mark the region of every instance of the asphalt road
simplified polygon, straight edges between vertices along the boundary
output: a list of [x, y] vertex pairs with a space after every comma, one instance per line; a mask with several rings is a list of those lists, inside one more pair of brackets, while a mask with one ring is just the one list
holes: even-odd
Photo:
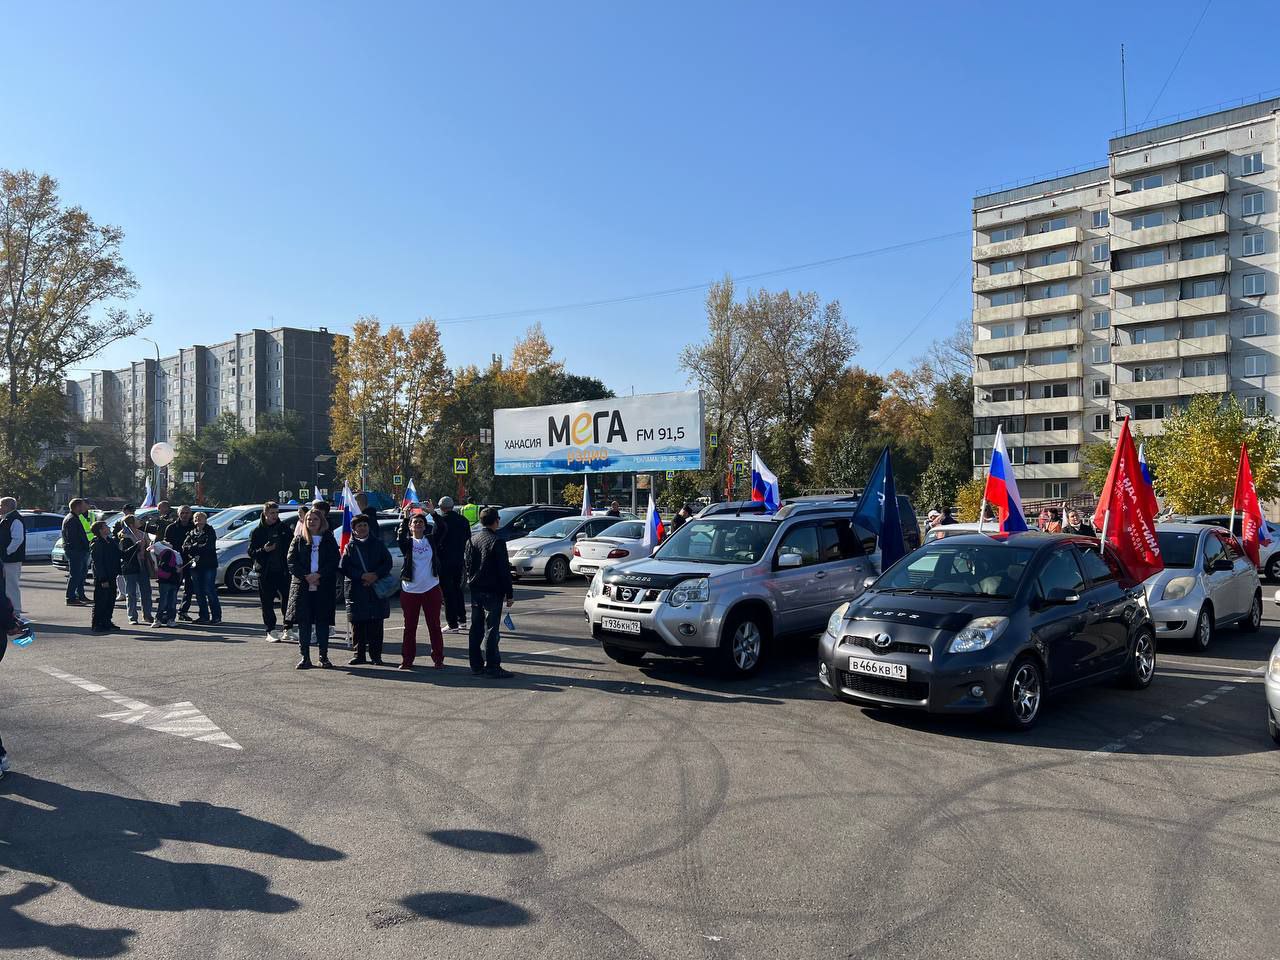
[[1264, 958], [1280, 955], [1274, 908], [1280, 897], [1280, 755], [1265, 732], [1260, 668], [1278, 632], [1272, 619], [1258, 636], [1222, 631], [1210, 656], [1162, 650], [1157, 680], [1142, 694], [1106, 686], [1058, 699], [1030, 735], [1007, 735], [986, 725], [862, 710], [832, 701], [813, 681], [813, 644], [801, 644], [744, 685], [718, 680], [694, 664], [664, 661], [636, 669], [608, 662], [583, 629], [580, 584], [517, 587], [516, 633], [503, 642], [513, 681], [477, 681], [465, 666], [465, 637], [447, 636], [449, 670], [405, 673], [373, 667], [295, 672], [296, 649], [263, 643], [254, 601], [230, 599], [224, 626], [90, 636], [87, 611], [62, 605], [63, 574], [31, 566], [23, 577], [28, 609], [43, 626], [32, 646], [10, 650], [0, 669], [0, 728], [14, 768], [0, 783], [0, 952], [25, 957], [591, 958], [860, 957]]

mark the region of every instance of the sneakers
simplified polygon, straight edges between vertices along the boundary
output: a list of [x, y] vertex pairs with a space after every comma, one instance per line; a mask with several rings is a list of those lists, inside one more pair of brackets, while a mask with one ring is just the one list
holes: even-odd
[[368, 661], [362, 656], [355, 656], [348, 661], [348, 665], [353, 666], [366, 664]]
[[272, 630], [268, 630], [266, 634], [266, 642], [271, 643], [280, 643], [282, 639], [278, 631]]
[[309, 658], [303, 658], [296, 664], [295, 669], [300, 670], [311, 669], [313, 665]]
[[152, 620], [150, 627], [154, 629], [164, 626], [163, 621], [157, 618]]
[[132, 625], [138, 625], [139, 622], [137, 617], [131, 617], [133, 616], [127, 618], [127, 621]]
[[284, 640], [291, 643], [300, 643], [300, 635], [297, 628], [289, 628], [284, 633]]
[[319, 657], [319, 664], [322, 669], [334, 669], [334, 666], [327, 656], [323, 655]]

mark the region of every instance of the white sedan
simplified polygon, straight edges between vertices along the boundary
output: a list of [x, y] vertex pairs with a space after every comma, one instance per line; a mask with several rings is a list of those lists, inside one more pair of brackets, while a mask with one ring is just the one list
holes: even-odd
[[601, 568], [629, 559], [647, 555], [648, 551], [643, 544], [644, 522], [639, 520], [622, 520], [609, 526], [595, 536], [579, 540], [574, 544], [570, 564], [571, 572], [590, 578]]

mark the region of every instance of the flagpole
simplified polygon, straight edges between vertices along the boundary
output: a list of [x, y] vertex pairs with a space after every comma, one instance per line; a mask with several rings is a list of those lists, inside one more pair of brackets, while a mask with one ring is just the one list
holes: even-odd
[[[979, 507], [978, 534], [985, 535], [984, 524], [987, 503], [986, 492], [987, 487], [990, 477], [991, 456], [989, 454], [987, 466], [984, 477], [984, 483], [983, 492]], [[1002, 428], [999, 424], [997, 430], [997, 439], [998, 439]]]
[[1108, 507], [1104, 514], [1104, 519], [1100, 536], [1100, 556], [1105, 554], [1106, 533], [1109, 526], [1110, 508]]

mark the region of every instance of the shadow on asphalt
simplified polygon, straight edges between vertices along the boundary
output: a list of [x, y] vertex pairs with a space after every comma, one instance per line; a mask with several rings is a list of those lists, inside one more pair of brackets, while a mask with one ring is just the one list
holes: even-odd
[[530, 838], [514, 834], [493, 831], [472, 829], [430, 830], [425, 835], [429, 838], [447, 846], [478, 853], [503, 854], [518, 855], [536, 852], [540, 849], [539, 845]]
[[513, 927], [526, 925], [532, 921], [532, 916], [527, 910], [509, 901], [476, 894], [436, 891], [416, 894], [403, 899], [400, 904], [417, 916], [427, 919], [478, 927]]
[[1230, 661], [1246, 661], [1256, 665], [1267, 660], [1277, 638], [1277, 631], [1273, 625], [1264, 623], [1263, 628], [1257, 633], [1246, 633], [1232, 627], [1218, 628], [1207, 650], [1202, 653], [1196, 651], [1190, 641], [1162, 640], [1158, 646], [1158, 654], [1166, 654], [1189, 658], [1203, 657], [1207, 661], [1219, 660]]
[[344, 859], [342, 851], [311, 843], [287, 828], [246, 815], [235, 809], [191, 800], [172, 804], [78, 789], [12, 772], [0, 784], [0, 866], [45, 877], [53, 883], [26, 883], [18, 892], [0, 897], [0, 950], [44, 947], [65, 956], [86, 957], [114, 956], [124, 951], [134, 931], [118, 928], [97, 930], [73, 924], [53, 925], [30, 920], [14, 909], [66, 884], [86, 899], [110, 906], [149, 911], [219, 910], [278, 914], [298, 909], [298, 901], [270, 891], [268, 877], [243, 868], [203, 862], [172, 862], [154, 854], [165, 841], [176, 840], [297, 860], [318, 862]]

